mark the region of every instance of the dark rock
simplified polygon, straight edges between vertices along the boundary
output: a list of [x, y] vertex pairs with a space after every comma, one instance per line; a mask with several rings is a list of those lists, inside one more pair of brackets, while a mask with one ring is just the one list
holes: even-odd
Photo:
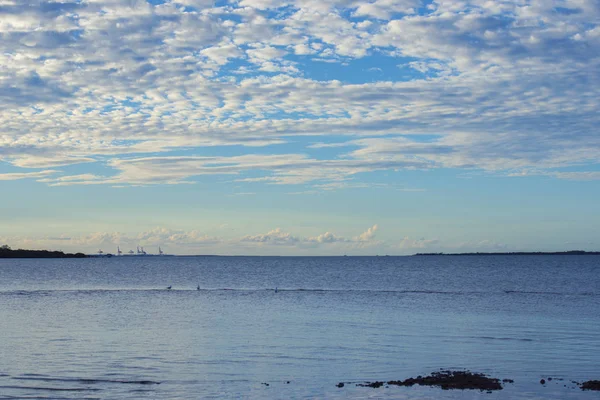
[[286, 381], [286, 384], [290, 384], [290, 381]]
[[548, 381], [552, 381], [554, 379], [552, 377], [548, 377], [547, 379]]
[[270, 386], [269, 383], [266, 383], [264, 382], [260, 384], [267, 386]]
[[367, 382], [363, 384], [357, 384], [357, 386], [363, 387], [367, 387], [378, 388], [384, 385], [385, 383], [386, 382], [377, 381], [375, 382]]
[[600, 380], [589, 380], [591, 381], [587, 381], [580, 384], [581, 389], [583, 390], [587, 390], [600, 391]]
[[[411, 386], [415, 383], [411, 384], [407, 384], [406, 381], [401, 381], [397, 380], [399, 381], [388, 381], [387, 383], [388, 385], [405, 386]], [[408, 379], [407, 380], [408, 382]]]
[[[388, 381], [386, 385], [405, 386], [409, 387], [414, 385], [429, 386], [438, 386], [445, 390], [454, 389], [475, 389], [485, 391], [501, 390], [502, 386], [499, 379], [495, 378], [491, 378], [479, 373], [473, 373], [469, 371], [442, 371], [438, 372], [434, 372], [429, 376], [424, 377], [420, 376], [416, 378], [409, 378], [405, 380]], [[356, 386], [372, 387], [377, 388], [382, 386], [385, 382], [368, 382], [364, 384], [359, 384]]]
[[342, 382], [339, 382], [336, 386], [339, 388], [341, 388], [345, 386], [346, 385]]
[[512, 379], [503, 379], [502, 382], [507, 383], [514, 383], [514, 380]]
[[544, 384], [547, 382], [543, 379], [541, 379], [540, 382], [540, 384]]

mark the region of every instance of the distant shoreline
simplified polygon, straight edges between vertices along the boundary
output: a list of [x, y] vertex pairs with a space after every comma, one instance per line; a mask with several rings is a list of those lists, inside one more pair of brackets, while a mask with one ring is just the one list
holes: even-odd
[[570, 250], [572, 251], [552, 252], [478, 252], [456, 253], [418, 253], [413, 256], [486, 256], [509, 255], [600, 255], [600, 251], [592, 251]]
[[35, 250], [30, 250], [20, 249], [14, 250], [7, 246], [2, 246], [0, 249], [0, 258], [87, 258], [88, 256], [82, 253], [65, 253], [61, 251]]
[[[549, 252], [477, 252], [453, 253], [445, 253], [441, 252], [433, 253], [418, 253], [411, 255], [361, 255], [349, 256], [345, 255], [325, 256], [308, 256], [304, 255], [300, 256], [294, 255], [287, 256], [277, 255], [270, 255], [266, 256], [256, 255], [221, 255], [209, 254], [187, 255], [170, 255], [168, 256], [187, 257], [301, 257], [330, 257], [334, 258], [341, 257], [405, 257], [432, 256], [504, 256], [509, 255], [525, 256], [548, 255], [600, 255], [600, 251], [569, 250], [571, 251]], [[62, 251], [38, 250], [19, 249], [14, 250], [7, 246], [0, 246], [0, 259], [21, 258], [104, 258], [108, 257], [127, 258], [133, 257], [128, 255], [116, 256], [111, 254], [101, 255], [90, 255], [79, 252], [77, 253], [66, 253]], [[157, 255], [147, 255], [147, 257], [161, 257]]]

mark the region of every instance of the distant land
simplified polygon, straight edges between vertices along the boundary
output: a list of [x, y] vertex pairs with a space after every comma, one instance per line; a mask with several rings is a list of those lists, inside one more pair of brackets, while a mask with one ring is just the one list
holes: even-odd
[[[62, 251], [38, 250], [21, 249], [13, 250], [7, 244], [0, 247], [0, 259], [5, 258], [77, 258], [100, 257], [112, 257], [114, 254], [88, 255], [80, 252], [76, 253], [65, 253]], [[441, 252], [433, 253], [416, 253], [411, 256], [491, 256], [514, 255], [600, 255], [600, 251], [569, 250], [571, 251], [549, 252], [476, 252], [454, 253], [445, 253]], [[199, 256], [206, 257], [218, 257], [218, 255], [190, 255], [189, 257]], [[146, 256], [157, 256], [152, 254]]]
[[571, 250], [572, 251], [552, 252], [479, 252], [457, 253], [418, 253], [413, 256], [475, 256], [508, 255], [600, 255], [600, 251], [593, 251]]
[[65, 253], [61, 251], [35, 250], [28, 250], [22, 249], [12, 250], [8, 245], [0, 246], [0, 258], [86, 258], [87, 256], [82, 253]]

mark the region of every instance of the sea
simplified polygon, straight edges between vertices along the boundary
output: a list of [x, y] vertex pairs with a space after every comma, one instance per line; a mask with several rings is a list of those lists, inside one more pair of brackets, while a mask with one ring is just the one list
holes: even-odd
[[[599, 399], [600, 392], [582, 391], [576, 382], [600, 379], [600, 255], [502, 255], [494, 256], [324, 257], [155, 257], [131, 256], [78, 259], [0, 259], [0, 399], [478, 399]], [[446, 390], [436, 387], [362, 387], [357, 384], [373, 381], [401, 380], [442, 370], [476, 371], [494, 378], [515, 380], [498, 391]]]

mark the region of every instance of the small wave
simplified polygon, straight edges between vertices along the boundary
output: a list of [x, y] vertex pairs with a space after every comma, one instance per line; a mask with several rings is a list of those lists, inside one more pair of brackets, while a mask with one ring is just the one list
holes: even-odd
[[49, 387], [29, 386], [7, 385], [0, 385], [0, 389], [12, 389], [29, 390], [52, 391], [76, 392], [91, 391], [98, 391], [103, 390], [98, 388], [65, 388]]
[[[572, 294], [570, 293], [559, 292], [541, 291], [530, 291], [510, 290], [505, 290], [504, 293], [509, 294], [534, 294], [551, 295], [555, 295]], [[586, 295], [589, 293], [577, 293]]]
[[3, 290], [5, 291], [0, 291], [0, 295], [19, 296], [38, 296], [49, 295], [56, 290]]
[[[483, 295], [506, 294], [511, 295], [515, 294], [534, 295], [577, 296], [600, 296], [599, 292], [566, 292], [544, 291], [508, 290], [485, 292], [487, 291], [460, 291], [428, 290], [424, 289], [420, 290], [368, 289], [335, 289], [313, 288], [277, 288], [277, 292], [300, 293], [352, 293], [395, 294], [427, 294], [450, 295]], [[122, 292], [147, 292], [162, 293], [185, 292], [223, 292], [256, 293], [273, 292], [276, 288], [176, 288], [172, 289], [162, 288], [116, 288], [114, 289], [64, 289], [42, 290], [0, 290], [0, 296], [23, 296], [48, 295], [64, 293], [71, 294], [96, 294]]]
[[150, 385], [161, 384], [157, 381], [147, 380], [129, 380], [113, 379], [91, 378], [74, 378], [66, 377], [62, 378], [56, 377], [34, 376], [21, 376], [11, 378], [16, 380], [43, 381], [50, 382], [54, 381], [59, 382], [72, 382], [84, 384], [107, 383], [133, 384], [146, 385]]
[[[18, 396], [0, 395], [0, 400], [73, 400], [73, 397], [58, 397], [54, 396], [50, 397], [44, 396]], [[101, 398], [95, 397], [89, 397], [79, 397], [78, 400], [101, 400]]]
[[569, 296], [573, 295], [578, 296], [600, 296], [600, 293], [592, 292], [567, 292], [545, 291], [536, 291], [514, 290], [504, 290], [504, 294], [515, 294], [538, 295], [548, 295], [565, 296]]
[[533, 339], [525, 338], [518, 338], [504, 337], [484, 336], [472, 336], [469, 338], [476, 339], [489, 340], [510, 341], [530, 342], [534, 341]]

